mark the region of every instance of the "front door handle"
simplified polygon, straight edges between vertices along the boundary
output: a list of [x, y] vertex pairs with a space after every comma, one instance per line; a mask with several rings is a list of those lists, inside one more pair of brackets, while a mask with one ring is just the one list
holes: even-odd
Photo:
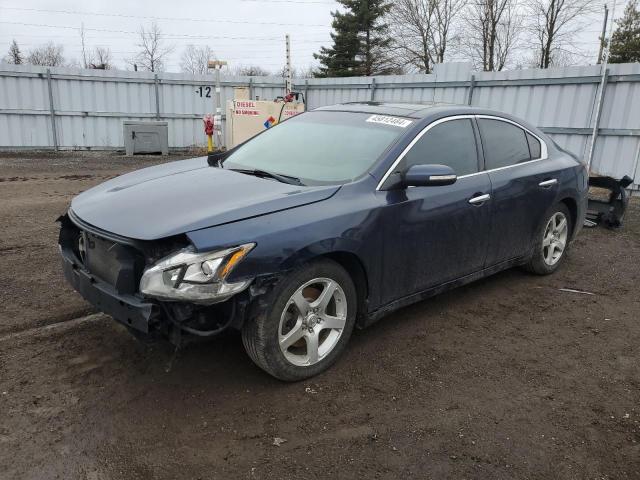
[[553, 179], [548, 179], [541, 182], [539, 184], [540, 187], [547, 188], [558, 183], [558, 180], [555, 178], [551, 178]]
[[481, 204], [485, 202], [490, 199], [490, 195], [488, 194], [480, 194], [482, 195], [475, 196], [468, 200], [468, 203], [475, 205]]

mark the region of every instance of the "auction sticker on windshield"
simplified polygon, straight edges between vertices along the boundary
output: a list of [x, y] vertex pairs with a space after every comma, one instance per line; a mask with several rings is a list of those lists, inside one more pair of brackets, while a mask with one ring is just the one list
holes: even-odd
[[394, 126], [402, 128], [405, 128], [413, 122], [410, 120], [396, 117], [381, 115], [372, 115], [366, 120], [367, 122], [376, 123]]

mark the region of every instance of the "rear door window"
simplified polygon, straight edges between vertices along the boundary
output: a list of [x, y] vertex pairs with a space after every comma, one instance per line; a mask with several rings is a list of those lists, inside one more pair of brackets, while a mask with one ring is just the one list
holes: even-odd
[[440, 164], [450, 166], [458, 176], [478, 172], [478, 164], [475, 138], [472, 124], [470, 119], [457, 119], [447, 121], [437, 125], [428, 130], [416, 143], [406, 155], [403, 160], [405, 170], [413, 165], [430, 164]]
[[486, 119], [479, 119], [478, 123], [480, 131], [485, 158], [486, 169], [494, 169], [513, 165], [521, 162], [530, 160], [531, 156], [525, 132], [523, 129], [505, 121]]

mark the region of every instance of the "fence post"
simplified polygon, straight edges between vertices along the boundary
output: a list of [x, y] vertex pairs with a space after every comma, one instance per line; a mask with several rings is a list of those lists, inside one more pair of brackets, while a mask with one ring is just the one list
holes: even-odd
[[156, 119], [160, 120], [160, 106], [159, 85], [159, 80], [157, 72], [154, 76], [155, 97], [156, 115]]
[[55, 118], [55, 112], [53, 96], [52, 85], [52, 81], [51, 70], [47, 68], [47, 81], [49, 101], [50, 113], [52, 133], [54, 147], [55, 151], [59, 151], [59, 146], [58, 142], [56, 125]]
[[595, 149], [596, 139], [597, 139], [600, 121], [603, 103], [604, 103], [605, 93], [608, 80], [609, 72], [608, 67], [603, 74], [600, 88], [593, 129], [591, 142], [587, 161], [587, 165], [590, 170]]
[[470, 107], [472, 104], [473, 92], [475, 85], [475, 75], [472, 74], [471, 77], [469, 84], [468, 91], [468, 99], [467, 103]]
[[309, 86], [308, 79], [305, 79], [305, 83], [304, 100], [304, 110], [307, 111], [308, 107], [308, 96]]
[[373, 102], [375, 98], [376, 82], [375, 76], [371, 78], [370, 89], [370, 101], [372, 101]]

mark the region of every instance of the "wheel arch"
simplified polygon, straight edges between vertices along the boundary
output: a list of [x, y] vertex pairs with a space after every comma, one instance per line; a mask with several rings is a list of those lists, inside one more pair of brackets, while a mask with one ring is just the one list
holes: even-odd
[[358, 324], [368, 312], [368, 300], [371, 289], [369, 272], [367, 271], [366, 264], [358, 253], [358, 245], [352, 242], [336, 241], [334, 242], [320, 242], [302, 249], [291, 255], [282, 262], [281, 270], [285, 271], [304, 263], [311, 262], [318, 259], [327, 258], [337, 263], [346, 270], [354, 283], [356, 290], [358, 301]]
[[357, 322], [359, 322], [367, 312], [367, 303], [369, 295], [369, 285], [367, 272], [361, 260], [355, 253], [346, 251], [335, 251], [319, 256], [330, 259], [341, 265], [347, 271], [354, 283], [358, 300], [358, 313]]
[[578, 219], [578, 206], [576, 200], [573, 198], [568, 196], [561, 199], [559, 203], [561, 203], [565, 205], [569, 211], [571, 218], [571, 232], [570, 239], [576, 230], [576, 223]]

